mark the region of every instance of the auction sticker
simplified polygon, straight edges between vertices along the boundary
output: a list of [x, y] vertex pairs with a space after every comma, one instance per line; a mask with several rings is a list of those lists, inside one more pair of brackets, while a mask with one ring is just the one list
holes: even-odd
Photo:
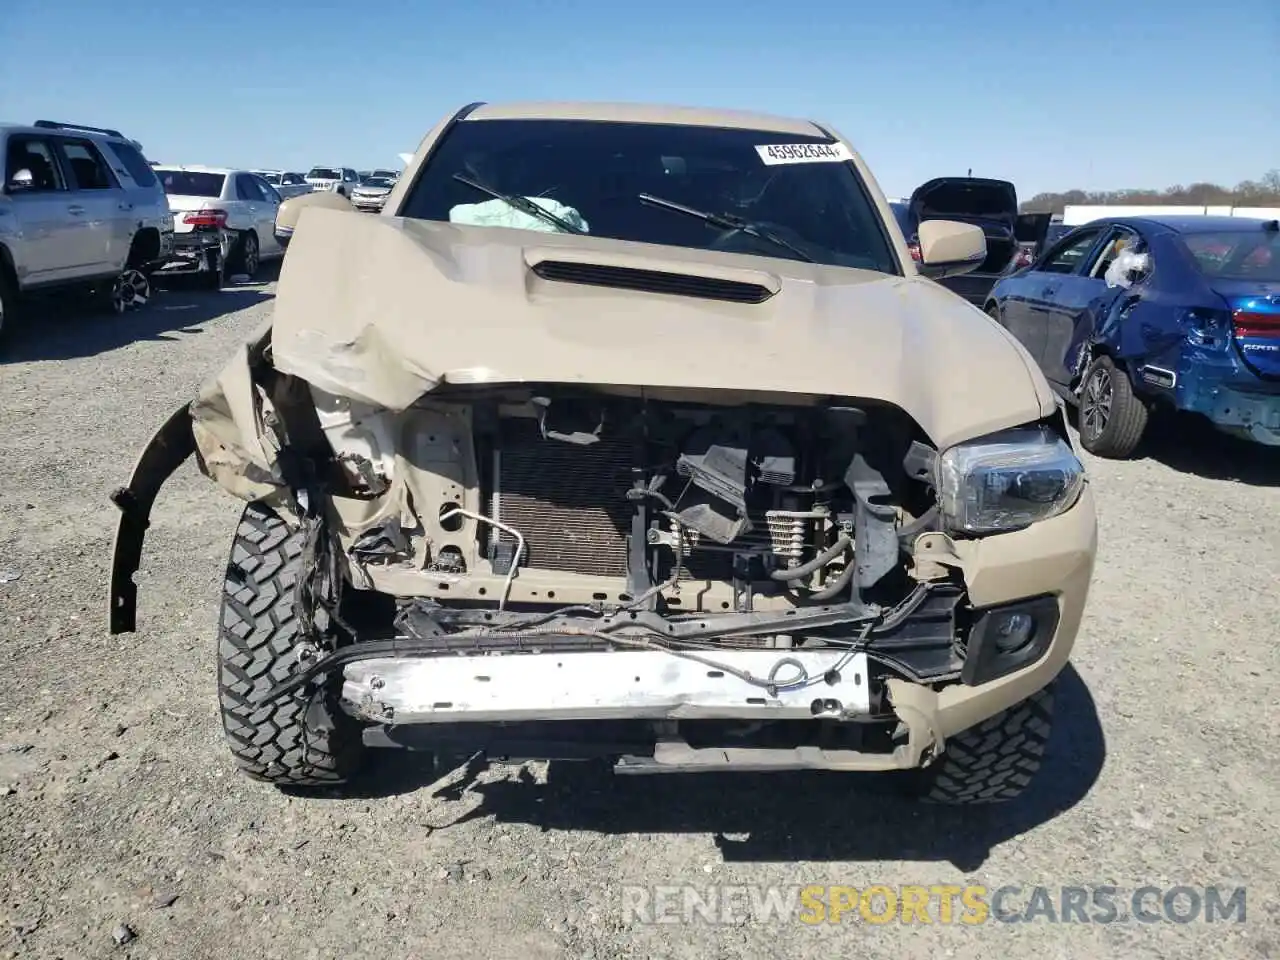
[[809, 143], [793, 143], [755, 146], [762, 161], [767, 165], [822, 162], [844, 162], [852, 159], [852, 153], [844, 143]]

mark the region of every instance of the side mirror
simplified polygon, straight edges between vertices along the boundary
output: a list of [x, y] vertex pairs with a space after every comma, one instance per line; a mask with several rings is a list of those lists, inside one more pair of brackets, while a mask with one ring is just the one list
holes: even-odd
[[30, 169], [22, 168], [15, 172], [6, 185], [6, 190], [13, 193], [20, 192], [34, 188], [35, 182], [34, 177]]
[[960, 275], [974, 271], [987, 257], [986, 239], [983, 230], [975, 225], [943, 220], [926, 220], [919, 224], [917, 235], [920, 252], [920, 260], [916, 267], [921, 275], [934, 279]]

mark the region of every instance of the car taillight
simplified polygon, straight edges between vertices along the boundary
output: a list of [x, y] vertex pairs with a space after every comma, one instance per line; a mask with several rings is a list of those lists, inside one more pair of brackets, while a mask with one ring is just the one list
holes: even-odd
[[1232, 315], [1232, 322], [1236, 337], [1270, 337], [1280, 338], [1280, 313], [1263, 313], [1240, 310], [1235, 310]]
[[1026, 247], [1020, 246], [1015, 254], [1012, 265], [1014, 270], [1023, 268], [1032, 264], [1034, 260], [1034, 254], [1032, 250]]
[[922, 255], [920, 246], [918, 242], [913, 240], [908, 243], [909, 252], [913, 260], [918, 263], [922, 261]]
[[214, 209], [207, 209], [187, 213], [183, 218], [183, 224], [198, 227], [211, 227], [222, 228], [226, 226], [228, 216], [226, 210]]

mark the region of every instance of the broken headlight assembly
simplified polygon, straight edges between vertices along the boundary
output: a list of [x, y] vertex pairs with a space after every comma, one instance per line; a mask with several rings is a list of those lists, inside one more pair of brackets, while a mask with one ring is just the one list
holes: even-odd
[[949, 529], [959, 533], [982, 534], [1016, 530], [1061, 514], [1075, 504], [1086, 480], [1082, 464], [1068, 443], [1045, 426], [1013, 430], [951, 447], [938, 458], [935, 482], [942, 514]]

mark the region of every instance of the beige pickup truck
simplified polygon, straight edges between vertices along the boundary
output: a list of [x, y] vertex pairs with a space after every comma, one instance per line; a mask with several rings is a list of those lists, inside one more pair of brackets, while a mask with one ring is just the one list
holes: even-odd
[[356, 776], [369, 748], [404, 747], [505, 758], [607, 758], [620, 773], [798, 769], [901, 771], [925, 799], [959, 803], [1010, 800], [1030, 783], [1049, 741], [1055, 678], [1068, 660], [1086, 602], [1097, 542], [1093, 499], [1059, 404], [1025, 349], [982, 312], [930, 280], [971, 271], [987, 253], [981, 227], [938, 220], [920, 222], [916, 263], [876, 181], [850, 142], [818, 122], [730, 112], [621, 105], [546, 103], [466, 106], [429, 131], [380, 215], [360, 215], [323, 193], [281, 212], [291, 235], [272, 317], [160, 430], [114, 499], [121, 511], [112, 579], [111, 631], [137, 629], [134, 581], [151, 507], [166, 477], [191, 454], [209, 479], [246, 503], [232, 541], [217, 644], [222, 718], [232, 753], [248, 775], [283, 786], [336, 785]]

